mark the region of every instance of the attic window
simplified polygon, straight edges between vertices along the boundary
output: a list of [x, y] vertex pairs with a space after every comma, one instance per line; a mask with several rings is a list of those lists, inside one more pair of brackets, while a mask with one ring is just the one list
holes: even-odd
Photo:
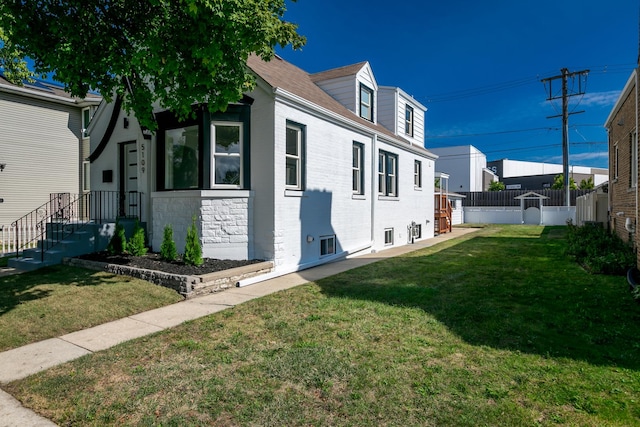
[[405, 133], [410, 136], [414, 136], [414, 110], [411, 106], [407, 105], [406, 104], [405, 115]]
[[360, 115], [361, 117], [370, 121], [373, 121], [373, 115], [374, 95], [373, 90], [362, 84], [360, 86]]

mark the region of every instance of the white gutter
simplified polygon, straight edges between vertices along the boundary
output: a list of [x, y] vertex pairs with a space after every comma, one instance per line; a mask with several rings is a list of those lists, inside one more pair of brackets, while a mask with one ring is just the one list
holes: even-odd
[[281, 270], [241, 280], [236, 283], [236, 287], [243, 287], [251, 285], [292, 273], [300, 271], [342, 259], [359, 252], [363, 251], [372, 247], [372, 241], [366, 245], [326, 257], [321, 259], [298, 265]]
[[69, 98], [57, 95], [37, 92], [28, 89], [0, 83], [0, 90], [6, 92], [26, 96], [31, 98], [50, 101], [65, 104], [70, 104], [76, 106], [99, 104], [102, 98], [88, 99], [79, 99]]

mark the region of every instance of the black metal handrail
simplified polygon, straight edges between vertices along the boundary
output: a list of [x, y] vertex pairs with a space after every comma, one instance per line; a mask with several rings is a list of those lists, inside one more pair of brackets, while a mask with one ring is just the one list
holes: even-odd
[[133, 192], [123, 193], [116, 191], [93, 191], [77, 195], [69, 193], [54, 193], [50, 195], [50, 200], [12, 223], [11, 227], [17, 230], [28, 228], [34, 229], [37, 231], [27, 239], [21, 238], [20, 233], [15, 232], [15, 251], [17, 257], [27, 246], [32, 246], [33, 242], [41, 241], [40, 248], [43, 253], [55, 246], [62, 240], [84, 227], [89, 223], [101, 223], [109, 220], [114, 221], [119, 217], [142, 218], [141, 192]]

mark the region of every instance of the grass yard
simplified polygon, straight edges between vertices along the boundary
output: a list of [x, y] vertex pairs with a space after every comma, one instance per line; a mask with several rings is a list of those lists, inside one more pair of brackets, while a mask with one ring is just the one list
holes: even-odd
[[640, 426], [640, 306], [630, 297], [624, 277], [591, 276], [564, 255], [563, 229], [526, 226], [493, 226], [469, 236], [282, 292], [80, 359], [4, 387], [25, 404], [60, 425], [269, 426]]
[[0, 352], [9, 349], [104, 323], [182, 300], [181, 296], [174, 291], [138, 279], [66, 266], [56, 266], [22, 274], [0, 277]]

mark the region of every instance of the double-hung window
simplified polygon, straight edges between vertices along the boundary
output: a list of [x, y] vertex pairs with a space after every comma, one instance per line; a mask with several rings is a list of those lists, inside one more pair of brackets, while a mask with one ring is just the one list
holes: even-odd
[[82, 109], [82, 137], [84, 138], [88, 138], [89, 136], [87, 129], [91, 120], [95, 107], [86, 107]]
[[364, 164], [363, 160], [364, 150], [363, 144], [356, 142], [353, 143], [352, 176], [352, 186], [353, 194], [360, 195], [364, 195]]
[[422, 168], [421, 161], [415, 159], [414, 164], [414, 187], [417, 188], [422, 188]]
[[406, 104], [405, 111], [405, 133], [410, 136], [413, 137], [414, 133], [414, 110], [411, 106], [407, 105]]
[[374, 121], [373, 120], [374, 93], [372, 89], [360, 83], [360, 117], [370, 121]]
[[378, 194], [386, 196], [398, 196], [398, 182], [397, 184], [398, 166], [397, 155], [384, 151], [380, 150], [379, 153], [378, 178]]
[[303, 190], [304, 170], [304, 126], [290, 122], [288, 122], [286, 128], [286, 151], [285, 182], [287, 189]]
[[242, 185], [242, 143], [243, 139], [242, 130], [242, 123], [228, 122], [211, 122], [211, 129], [213, 164], [211, 181], [215, 187], [235, 187], [240, 188]]

